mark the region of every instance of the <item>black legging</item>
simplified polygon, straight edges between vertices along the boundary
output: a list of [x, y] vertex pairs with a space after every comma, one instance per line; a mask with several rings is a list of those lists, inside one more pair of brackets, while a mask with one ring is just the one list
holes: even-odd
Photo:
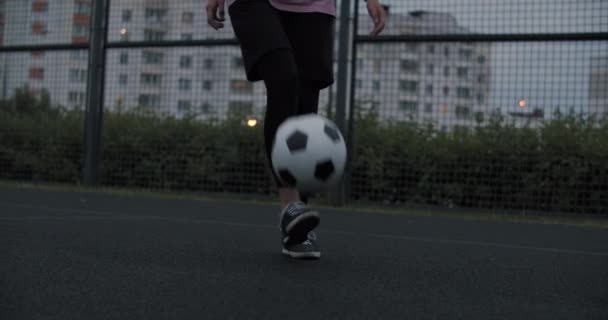
[[[278, 128], [282, 122], [291, 116], [318, 112], [319, 92], [318, 86], [314, 81], [302, 79], [299, 75], [297, 66], [292, 51], [285, 49], [279, 49], [271, 52], [262, 57], [256, 64], [257, 71], [265, 83], [267, 94], [267, 107], [265, 117], [264, 131], [266, 152], [269, 163], [272, 165], [271, 153], [273, 141]], [[284, 186], [271, 169], [278, 187]]]

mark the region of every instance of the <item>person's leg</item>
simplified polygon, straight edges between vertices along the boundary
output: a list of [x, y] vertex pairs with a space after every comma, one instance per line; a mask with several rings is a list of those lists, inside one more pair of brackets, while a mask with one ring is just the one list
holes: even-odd
[[[289, 41], [284, 31], [278, 12], [267, 1], [253, 0], [236, 0], [228, 9], [234, 32], [236, 37], [239, 41], [248, 80], [253, 81], [264, 80], [267, 90], [267, 107], [265, 119], [264, 134], [267, 158], [271, 166], [271, 154], [273, 139], [280, 123], [288, 117], [297, 114], [297, 101], [298, 79], [294, 60]], [[283, 185], [275, 174], [273, 169], [271, 172], [278, 188], [279, 197], [282, 207], [300, 200], [297, 190]]]
[[[255, 67], [256, 71], [264, 81], [267, 93], [267, 106], [265, 114], [264, 129], [265, 146], [267, 158], [272, 169], [272, 161], [271, 154], [275, 136], [279, 126], [283, 122], [288, 118], [298, 113], [298, 105], [300, 84], [296, 64], [291, 50], [285, 49], [277, 49], [260, 58]], [[297, 189], [284, 185], [272, 170], [272, 173], [278, 188], [278, 192], [282, 207], [301, 200]]]
[[[278, 127], [288, 117], [296, 115], [298, 111], [299, 83], [299, 75], [292, 48], [276, 9], [271, 6], [268, 1], [258, 0], [238, 0], [229, 7], [229, 12], [235, 34], [240, 43], [248, 81], [264, 80], [267, 90], [267, 106], [264, 129], [265, 143], [268, 160], [271, 165], [271, 150]], [[299, 193], [294, 189], [283, 185], [272, 169], [277, 184], [282, 207], [280, 218], [280, 229], [282, 233], [284, 254], [287, 247], [291, 248], [290, 255], [296, 257], [318, 257], [318, 253], [305, 250], [306, 248], [295, 250], [294, 246], [306, 242], [309, 232], [319, 224], [319, 213], [300, 202]]]
[[[292, 47], [298, 70], [299, 82], [299, 95], [297, 111], [298, 115], [313, 113], [318, 113], [320, 91], [332, 84], [334, 80], [333, 75], [334, 29], [335, 17], [320, 13], [304, 13], [280, 12], [280, 19]], [[304, 203], [308, 203], [313, 194], [300, 193], [300, 198]]]
[[[302, 79], [300, 76], [299, 83], [299, 97], [297, 107], [297, 115], [310, 114], [318, 114], [318, 109], [320, 90], [318, 89], [318, 85], [307, 79]], [[301, 201], [308, 204], [312, 195], [312, 194], [305, 192], [300, 192], [300, 197]]]

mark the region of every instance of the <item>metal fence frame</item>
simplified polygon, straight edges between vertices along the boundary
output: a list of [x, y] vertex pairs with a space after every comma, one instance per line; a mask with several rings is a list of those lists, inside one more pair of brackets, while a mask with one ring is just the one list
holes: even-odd
[[[352, 149], [356, 141], [354, 141], [355, 120], [353, 116], [354, 110], [356, 93], [357, 61], [357, 53], [360, 45], [372, 43], [413, 43], [440, 42], [542, 42], [558, 41], [562, 42], [567, 41], [604, 41], [608, 40], [608, 32], [562, 33], [517, 33], [475, 34], [477, 33], [463, 34], [442, 34], [420, 35], [382, 35], [376, 36], [362, 35], [358, 34], [359, 7], [362, 0], [355, 0], [352, 28], [353, 37], [350, 46], [351, 55], [350, 74], [349, 80], [350, 84], [348, 88], [349, 92], [349, 101], [337, 99], [337, 112], [348, 109], [349, 118], [344, 120], [348, 123], [345, 128], [348, 151]], [[342, 187], [342, 195], [346, 195], [334, 203], [341, 204], [349, 197], [351, 186], [350, 181], [352, 170], [353, 153], [349, 153], [349, 159], [346, 165], [345, 174], [345, 181]], [[344, 8], [342, 9], [343, 17], [348, 15], [350, 8]], [[348, 0], [341, 3], [347, 3], [348, 7]], [[337, 121], [344, 121], [338, 118]]]
[[[86, 108], [85, 113], [84, 150], [82, 180], [85, 185], [93, 186], [98, 184], [101, 153], [101, 138], [103, 122], [103, 98], [104, 94], [106, 54], [109, 49], [122, 48], [177, 47], [195, 47], [236, 46], [239, 41], [232, 39], [157, 41], [111, 42], [108, 37], [108, 25], [111, 0], [92, 0], [90, 34], [89, 43], [36, 45], [0, 46], [0, 53], [38, 51], [89, 50]], [[356, 92], [355, 80], [357, 75], [357, 53], [360, 45], [372, 43], [443, 42], [526, 42], [549, 41], [608, 41], [608, 32], [574, 33], [535, 33], [513, 34], [448, 34], [426, 35], [382, 35], [375, 37], [358, 34], [358, 25], [360, 0], [354, 1], [342, 1], [340, 11], [338, 53], [337, 59], [338, 65], [336, 89], [335, 122], [344, 133], [349, 151], [355, 143], [353, 133], [356, 127], [353, 115]], [[342, 205], [349, 197], [352, 157], [350, 152], [345, 171], [345, 178], [340, 188], [330, 196], [335, 205]]]

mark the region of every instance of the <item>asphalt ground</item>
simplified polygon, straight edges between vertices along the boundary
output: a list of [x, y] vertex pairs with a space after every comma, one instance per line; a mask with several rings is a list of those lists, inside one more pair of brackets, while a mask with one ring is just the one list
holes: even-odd
[[364, 319], [608, 319], [608, 229], [576, 226], [465, 220], [455, 218], [394, 215], [323, 208], [321, 224], [317, 231], [322, 247], [322, 258], [315, 261], [294, 260], [281, 255], [280, 236], [277, 226], [278, 206], [243, 202], [164, 199], [90, 192], [64, 192], [2, 186], [0, 190], [0, 319]]

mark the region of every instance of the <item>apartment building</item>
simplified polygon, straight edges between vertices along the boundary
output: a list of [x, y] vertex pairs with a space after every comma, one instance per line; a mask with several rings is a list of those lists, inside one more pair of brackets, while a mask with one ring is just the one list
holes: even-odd
[[[360, 45], [358, 52], [356, 90], [356, 105], [363, 109], [377, 111], [381, 119], [431, 122], [443, 128], [472, 125], [481, 116], [485, 116], [490, 84], [490, 49], [486, 44], [453, 42], [449, 43], [401, 43]], [[151, 111], [179, 116], [196, 114], [199, 118], [223, 118], [230, 112], [238, 110], [261, 116], [265, 106], [264, 89], [261, 83], [252, 84], [245, 80], [239, 48], [235, 46], [211, 46], [190, 48], [162, 48], [112, 49], [108, 51], [106, 75], [105, 109], [142, 107]], [[224, 30], [216, 31], [206, 25], [204, 1], [196, 0], [171, 1], [165, 0], [111, 1], [108, 33], [110, 42], [206, 39], [229, 39], [234, 37], [228, 20]], [[4, 44], [84, 42], [88, 40], [90, 0], [59, 1], [37, 0], [27, 1], [5, 0], [0, 3], [0, 13], [4, 11], [4, 38]], [[87, 70], [87, 51], [69, 52], [39, 52], [6, 56], [14, 61], [2, 74], [11, 74], [3, 88], [10, 93], [17, 87], [28, 84], [34, 93], [44, 89], [50, 92], [53, 103], [79, 108], [84, 107]], [[389, 34], [467, 33], [450, 14], [427, 12], [412, 12], [407, 14], [393, 14], [385, 32]], [[371, 27], [368, 17], [361, 15], [361, 31]], [[322, 110], [331, 98], [327, 89], [321, 97]]]
[[590, 69], [589, 87], [590, 109], [592, 113], [608, 116], [608, 56], [604, 56], [602, 57], [595, 57], [591, 59]]
[[[394, 120], [432, 123], [441, 128], [449, 129], [455, 126], [470, 126], [487, 117], [489, 112], [488, 103], [490, 88], [490, 65], [491, 53], [488, 44], [478, 43], [448, 42], [444, 43], [422, 42], [401, 43], [363, 44], [359, 46], [357, 57], [356, 103], [364, 109], [373, 109], [384, 120]], [[458, 25], [457, 21], [449, 14], [419, 11], [406, 14], [393, 14], [385, 31], [388, 34], [411, 35], [468, 33], [468, 30]], [[362, 19], [361, 33], [372, 29], [370, 19]]]
[[[85, 43], [88, 42], [90, 18], [90, 0], [55, 1], [45, 0], [3, 0], [0, 4], [2, 12], [2, 45]], [[85, 102], [85, 95], [87, 72], [87, 53], [85, 49], [71, 52], [61, 51], [46, 52], [38, 51], [23, 53], [3, 54], [0, 63], [3, 69], [2, 93], [4, 97], [10, 96], [16, 88], [28, 86], [33, 94], [37, 95], [46, 90], [51, 96], [52, 102], [66, 106], [83, 106]]]

